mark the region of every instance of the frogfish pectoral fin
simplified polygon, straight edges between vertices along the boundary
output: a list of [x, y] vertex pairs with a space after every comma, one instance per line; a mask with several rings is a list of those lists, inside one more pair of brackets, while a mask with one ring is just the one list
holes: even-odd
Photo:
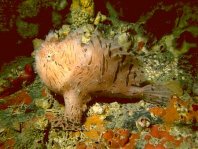
[[72, 92], [67, 92], [69, 93], [64, 94], [65, 110], [65, 118], [70, 121], [76, 123], [81, 123], [83, 112], [83, 107], [82, 100], [77, 96], [76, 95], [76, 94]]

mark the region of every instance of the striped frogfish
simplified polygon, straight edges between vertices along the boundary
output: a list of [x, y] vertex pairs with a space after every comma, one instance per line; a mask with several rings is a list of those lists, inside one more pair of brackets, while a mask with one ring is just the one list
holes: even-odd
[[105, 96], [110, 97], [123, 97], [133, 99], [132, 97], [146, 99], [145, 101], [166, 102], [173, 93], [167, 88], [161, 85], [153, 83], [148, 83], [141, 60], [134, 54], [132, 54], [130, 48], [128, 49], [118, 43], [118, 39], [116, 36], [111, 39], [105, 38], [99, 30], [95, 29], [87, 43], [82, 43], [82, 38], [84, 34], [83, 29], [80, 28], [70, 32], [64, 39], [55, 39], [51, 37], [47, 37], [35, 54], [35, 67], [36, 71], [44, 83], [50, 90], [63, 96], [65, 104], [65, 119], [66, 119], [72, 122], [81, 123], [83, 112], [86, 111], [88, 102], [95, 97]]

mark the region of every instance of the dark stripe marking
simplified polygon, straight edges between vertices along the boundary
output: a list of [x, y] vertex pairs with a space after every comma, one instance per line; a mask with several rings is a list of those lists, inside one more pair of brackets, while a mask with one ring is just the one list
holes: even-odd
[[61, 71], [60, 72], [62, 75], [63, 76], [65, 77], [64, 73]]
[[117, 77], [119, 72], [120, 66], [120, 62], [118, 62], [116, 71], [114, 77], [113, 84], [117, 79]]
[[134, 74], [134, 80], [137, 76], [137, 73], [135, 71]]
[[54, 81], [54, 84], [57, 84], [54, 78], [55, 77], [52, 77], [52, 81]]
[[98, 40], [101, 47], [102, 49], [102, 41], [101, 41], [99, 36], [98, 35], [96, 36]]
[[108, 70], [108, 60], [106, 58], [106, 73]]
[[125, 60], [126, 58], [126, 55], [123, 55], [121, 61], [122, 64]]
[[128, 69], [128, 73], [126, 77], [126, 86], [128, 86], [129, 78], [129, 76], [133, 67], [133, 64], [130, 64]]
[[51, 81], [49, 78], [49, 82], [50, 86], [52, 86]]
[[108, 49], [108, 55], [111, 59], [112, 52], [111, 54], [111, 44], [110, 42]]
[[102, 75], [104, 75], [105, 69], [105, 58], [103, 53], [102, 60]]
[[90, 42], [94, 48], [95, 50], [95, 48], [94, 44], [92, 40], [90, 40]]
[[88, 63], [89, 66], [92, 62], [92, 55]]
[[64, 57], [66, 53], [64, 49], [63, 52], [62, 57]]
[[53, 72], [54, 76], [58, 79], [58, 78], [55, 72]]

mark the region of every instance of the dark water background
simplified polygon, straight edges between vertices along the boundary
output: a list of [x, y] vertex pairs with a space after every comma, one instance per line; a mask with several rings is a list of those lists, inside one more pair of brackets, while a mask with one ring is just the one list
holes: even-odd
[[[17, 10], [19, 6], [23, 0], [0, 0], [0, 68], [3, 64], [12, 60], [18, 56], [30, 56], [33, 49], [32, 40], [36, 37], [30, 38], [23, 39], [17, 32], [16, 24], [15, 22], [19, 14]], [[136, 1], [130, 0], [110, 0], [107, 2], [110, 2], [116, 10], [116, 11], [120, 13], [119, 19], [129, 22], [136, 22], [139, 18], [141, 16], [152, 9], [156, 5], [161, 1], [159, 0], [140, 0]], [[174, 10], [168, 13], [160, 12], [149, 21], [146, 27], [147, 30], [154, 33], [159, 39], [163, 35], [171, 31], [172, 27], [174, 24], [173, 20], [177, 17], [178, 13], [174, 11]], [[42, 8], [38, 15], [34, 17], [26, 19], [24, 20], [30, 22], [39, 24], [39, 30], [38, 34], [36, 38], [44, 39], [46, 34], [48, 33], [50, 29], [53, 29], [53, 25], [51, 21], [51, 16], [52, 8]], [[108, 11], [106, 7], [107, 0], [94, 0], [95, 5], [95, 9], [96, 15], [99, 10], [103, 14], [108, 15]], [[72, 0], [67, 0], [68, 4], [66, 8], [61, 11], [62, 16], [66, 16], [69, 12], [69, 10]], [[163, 0], [164, 5], [172, 5], [177, 2], [181, 2], [181, 1]], [[181, 0], [184, 2], [189, 2], [189, 0]]]

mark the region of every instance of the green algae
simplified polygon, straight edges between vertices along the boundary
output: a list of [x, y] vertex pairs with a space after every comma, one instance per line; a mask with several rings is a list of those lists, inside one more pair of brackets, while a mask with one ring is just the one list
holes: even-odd
[[34, 23], [29, 23], [20, 19], [18, 19], [16, 23], [17, 29], [18, 32], [21, 37], [25, 38], [29, 38], [36, 37], [38, 35], [39, 29], [39, 25]]
[[65, 9], [68, 4], [67, 0], [58, 0], [54, 2], [53, 7], [55, 10], [60, 11]]
[[118, 13], [117, 12], [109, 2], [106, 3], [106, 9], [107, 7], [108, 11], [110, 17], [109, 17], [112, 21], [113, 23], [117, 23], [115, 22], [118, 21]]
[[39, 1], [35, 0], [26, 0], [22, 2], [19, 6], [18, 11], [21, 18], [26, 18], [30, 17], [28, 18], [34, 17], [38, 15], [40, 9], [39, 5]]
[[61, 25], [62, 21], [62, 17], [61, 14], [55, 11], [53, 11], [52, 14], [52, 21], [53, 25], [55, 28]]

